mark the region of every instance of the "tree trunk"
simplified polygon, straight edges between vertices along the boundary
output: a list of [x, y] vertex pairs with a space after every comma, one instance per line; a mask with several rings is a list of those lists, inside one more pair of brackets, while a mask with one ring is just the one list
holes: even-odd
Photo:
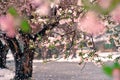
[[32, 69], [33, 64], [32, 66], [33, 62], [33, 55], [34, 55], [32, 51], [33, 50], [27, 50], [23, 53], [22, 57], [20, 54], [14, 55], [15, 61], [16, 72], [15, 75], [15, 80], [21, 80], [28, 79], [32, 77], [32, 75], [33, 67]]
[[33, 64], [34, 50], [35, 49], [29, 49], [29, 48], [28, 44], [25, 48], [25, 50], [22, 54], [22, 52], [19, 45], [18, 41], [14, 38], [15, 39], [11, 39], [7, 40], [9, 45], [14, 57], [15, 63], [15, 80], [26, 80], [32, 77], [32, 68], [33, 70], [32, 65], [33, 67], [32, 63]]
[[0, 42], [0, 68], [6, 68], [6, 56], [8, 51], [6, 45], [3, 44], [1, 40]]

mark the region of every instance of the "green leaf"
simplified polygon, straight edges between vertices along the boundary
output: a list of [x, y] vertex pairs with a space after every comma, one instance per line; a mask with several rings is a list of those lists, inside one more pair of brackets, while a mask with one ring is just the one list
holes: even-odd
[[30, 33], [31, 31], [30, 25], [29, 24], [27, 20], [22, 20], [21, 23], [21, 27], [20, 28], [22, 32], [26, 33]]
[[53, 44], [49, 46], [49, 49], [55, 49], [55, 45]]
[[91, 9], [95, 11], [105, 15], [108, 14], [108, 10], [104, 9], [98, 4], [97, 3], [93, 5], [92, 5]]
[[102, 8], [98, 3], [94, 4], [93, 4], [88, 0], [82, 0], [83, 5], [84, 3], [84, 8], [87, 10], [92, 10], [98, 12], [102, 14], [108, 14], [108, 11]]
[[83, 5], [84, 3], [84, 8], [87, 10], [92, 10], [100, 13], [104, 15], [106, 15], [110, 13], [110, 12], [116, 8], [116, 7], [120, 2], [120, 0], [112, 0], [110, 7], [106, 9], [104, 9], [97, 3], [93, 4], [88, 0], [82, 0]]
[[120, 64], [117, 62], [116, 62], [111, 66], [104, 65], [103, 68], [103, 72], [109, 76], [112, 76], [112, 73], [114, 69], [120, 69]]
[[8, 10], [8, 14], [9, 13], [14, 16], [17, 16], [18, 14], [14, 7], [10, 7]]
[[41, 42], [42, 36], [38, 34], [37, 34], [39, 42], [40, 40]]
[[120, 68], [120, 64], [117, 62], [115, 62], [113, 66], [113, 68]]
[[103, 72], [109, 76], [113, 75], [112, 74], [112, 70], [114, 70], [110, 67], [105, 65], [103, 67]]
[[89, 10], [91, 6], [92, 6], [89, 0], [82, 0], [83, 5], [84, 3], [84, 8], [88, 10], [88, 8]]
[[120, 5], [120, 0], [112, 0], [110, 7], [108, 9], [109, 13], [110, 12], [116, 8], [119, 3]]

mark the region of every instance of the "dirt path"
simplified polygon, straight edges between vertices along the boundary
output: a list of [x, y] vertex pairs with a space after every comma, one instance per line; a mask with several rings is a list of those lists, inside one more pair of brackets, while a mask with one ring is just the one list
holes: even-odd
[[[100, 68], [96, 66], [92, 63], [87, 63], [85, 68], [81, 71], [81, 66], [74, 62], [55, 62], [45, 63], [35, 62], [34, 65], [33, 78], [36, 80], [111, 80], [105, 75], [104, 75]], [[8, 67], [9, 65], [10, 71], [8, 70], [4, 70], [0, 69], [0, 80], [10, 80], [11, 76], [12, 78], [14, 74], [14, 65], [13, 61], [8, 61], [7, 63]]]
[[33, 70], [35, 71], [33, 76], [35, 76], [33, 77], [37, 79], [35, 80], [111, 80], [109, 79], [108, 78], [108, 77], [102, 73], [101, 69], [96, 66], [95, 65], [91, 63], [87, 63], [85, 68], [81, 71], [81, 66], [78, 65], [78, 63], [65, 63], [61, 62], [63, 63], [59, 63], [55, 62], [57, 63], [51, 63], [43, 64], [35, 63], [36, 68]]

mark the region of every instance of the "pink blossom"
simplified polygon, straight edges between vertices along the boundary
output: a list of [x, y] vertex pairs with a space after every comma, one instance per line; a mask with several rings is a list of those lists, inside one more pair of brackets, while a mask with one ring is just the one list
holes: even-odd
[[120, 80], [120, 69], [118, 68], [114, 68], [112, 72], [113, 80]]
[[115, 22], [120, 23], [120, 5], [114, 9], [111, 13], [112, 14], [110, 14], [112, 18]]
[[63, 19], [58, 22], [62, 25], [63, 24], [72, 22], [72, 20], [70, 19]]
[[7, 16], [0, 16], [0, 29], [5, 32], [8, 37], [14, 37], [15, 35], [15, 25], [13, 17], [9, 14], [5, 15]]
[[30, 0], [30, 3], [33, 5], [31, 6], [37, 10], [35, 12], [41, 16], [45, 16], [49, 14], [50, 10], [50, 3], [48, 1], [44, 0]]
[[41, 16], [45, 16], [49, 14], [50, 12], [50, 5], [47, 3], [45, 3], [41, 5], [36, 9], [36, 13], [40, 15]]
[[78, 0], [77, 5], [82, 6], [83, 5], [81, 0]]
[[30, 24], [30, 25], [32, 29], [32, 30], [33, 33], [37, 33], [39, 29], [37, 28], [39, 28], [38, 25], [39, 24]]
[[100, 6], [105, 9], [108, 8], [111, 4], [112, 0], [97, 0]]
[[54, 3], [58, 5], [59, 3], [60, 5], [60, 0], [54, 0]]
[[43, 0], [29, 0], [29, 1], [32, 5], [32, 6], [36, 7], [40, 6]]
[[79, 20], [78, 25], [78, 29], [82, 31], [87, 33], [88, 34], [95, 36], [97, 36], [101, 34], [105, 31], [105, 27], [103, 23], [102, 24], [102, 20], [101, 22], [100, 20], [95, 12], [91, 11], [88, 12]]
[[14, 38], [15, 36], [15, 30], [14, 32], [12, 28], [11, 30], [10, 30], [7, 32], [6, 33], [8, 37]]

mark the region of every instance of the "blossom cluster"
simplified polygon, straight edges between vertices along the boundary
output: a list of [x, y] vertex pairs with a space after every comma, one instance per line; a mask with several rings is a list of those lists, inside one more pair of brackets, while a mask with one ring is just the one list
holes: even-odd
[[[32, 33], [36, 34], [39, 31], [43, 29], [44, 29], [44, 24], [50, 24], [54, 22], [59, 22], [59, 23], [56, 28], [55, 26], [52, 30], [51, 27], [49, 30], [45, 31], [46, 36], [43, 37], [38, 41], [41, 46], [39, 47], [45, 47], [49, 48], [52, 45], [57, 46], [55, 47], [59, 49], [62, 48], [63, 53], [71, 54], [74, 51], [79, 54], [79, 50], [81, 50], [84, 54], [84, 50], [81, 49], [87, 46], [91, 48], [91, 47], [95, 47], [94, 44], [93, 40], [91, 40], [91, 38], [100, 36], [101, 35], [105, 34], [109, 27], [111, 30], [111, 24], [113, 28], [114, 27], [113, 25], [114, 23], [118, 25], [120, 24], [120, 4], [117, 4], [114, 8], [110, 8], [113, 0], [51, 0], [20, 0], [20, 5], [14, 6], [16, 5], [12, 6], [16, 9], [16, 12], [14, 13], [18, 13], [17, 17], [13, 15], [7, 11], [8, 7], [6, 10], [6, 14], [0, 13], [0, 31], [2, 31], [6, 33], [7, 37], [13, 38], [18, 36], [19, 34], [20, 26], [21, 28], [20, 22], [25, 18], [28, 22], [29, 25], [32, 30], [31, 35]], [[9, 2], [7, 3], [9, 4], [13, 4], [15, 3]], [[94, 49], [92, 48], [93, 50], [90, 49], [90, 51], [94, 52], [93, 51]], [[85, 57], [86, 57], [86, 55], [82, 56]], [[2, 3], [6, 3], [8, 2], [4, 2]], [[112, 9], [109, 11], [107, 10]], [[100, 10], [100, 11], [97, 10], [101, 9]], [[86, 42], [87, 44], [87, 45], [85, 44]], [[86, 52], [89, 53], [91, 52]]]

